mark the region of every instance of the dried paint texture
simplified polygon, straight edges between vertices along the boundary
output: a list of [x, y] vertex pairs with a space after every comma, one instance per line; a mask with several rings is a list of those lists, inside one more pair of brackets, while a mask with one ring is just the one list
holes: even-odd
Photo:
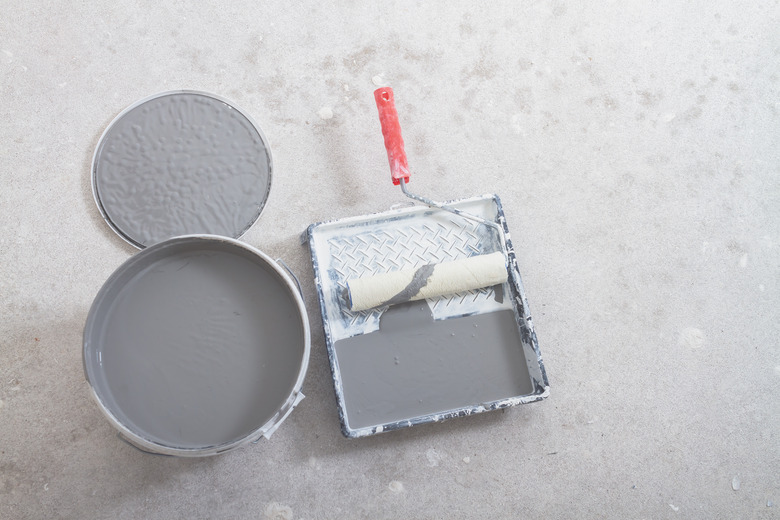
[[186, 92], [160, 95], [131, 108], [115, 120], [102, 138], [95, 155], [93, 170], [95, 192], [102, 211], [111, 225], [127, 240], [140, 248], [179, 235], [205, 233], [236, 238], [245, 232], [258, 217], [266, 201], [271, 182], [271, 160], [269, 152], [258, 130], [241, 112], [220, 100], [203, 94]]

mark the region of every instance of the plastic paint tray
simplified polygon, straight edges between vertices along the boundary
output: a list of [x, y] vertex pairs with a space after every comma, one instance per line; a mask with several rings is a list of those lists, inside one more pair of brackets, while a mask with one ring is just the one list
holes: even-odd
[[[498, 223], [504, 232], [503, 245], [497, 229], [438, 209], [416, 206], [377, 214], [314, 224], [307, 231], [328, 353], [343, 432], [346, 437], [358, 437], [536, 401], [548, 397], [549, 387], [500, 200], [494, 194], [452, 203], [457, 208]], [[345, 301], [346, 280], [503, 250], [509, 261], [508, 282], [498, 286], [395, 306], [352, 313]]]

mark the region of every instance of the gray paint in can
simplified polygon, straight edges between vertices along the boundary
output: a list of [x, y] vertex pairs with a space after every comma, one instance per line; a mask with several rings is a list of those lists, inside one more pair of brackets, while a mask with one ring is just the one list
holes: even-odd
[[300, 390], [309, 358], [309, 327], [302, 301], [289, 280], [265, 255], [235, 240], [206, 236], [174, 238], [149, 248], [133, 256], [110, 277], [95, 299], [85, 327], [84, 356], [86, 374], [105, 412], [131, 434], [152, 444], [175, 450], [200, 450], [239, 443], [253, 436], [280, 415], [281, 411]]

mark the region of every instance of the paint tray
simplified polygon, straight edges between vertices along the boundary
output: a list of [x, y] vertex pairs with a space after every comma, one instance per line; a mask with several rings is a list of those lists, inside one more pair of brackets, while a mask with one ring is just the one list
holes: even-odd
[[[548, 396], [549, 387], [500, 200], [495, 194], [450, 203], [454, 207], [499, 224], [493, 227], [434, 208], [414, 206], [383, 213], [315, 224], [308, 228], [308, 238], [343, 435], [352, 438], [538, 401]], [[508, 281], [504, 284], [462, 293], [359, 312], [350, 312], [346, 299], [346, 281], [351, 279], [491, 253], [501, 251], [508, 257]], [[498, 234], [503, 228], [504, 240]]]

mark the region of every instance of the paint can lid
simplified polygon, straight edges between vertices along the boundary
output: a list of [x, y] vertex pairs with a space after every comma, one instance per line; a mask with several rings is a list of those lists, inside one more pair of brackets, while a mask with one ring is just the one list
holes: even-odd
[[258, 218], [266, 202], [271, 187], [272, 161], [267, 141], [258, 127], [247, 114], [228, 101], [212, 94], [197, 91], [180, 90], [160, 93], [141, 100], [128, 107], [113, 120], [100, 138], [92, 163], [92, 188], [99, 210], [110, 227], [131, 245], [142, 248], [175, 236], [194, 234], [210, 234], [237, 238], [244, 234]]

